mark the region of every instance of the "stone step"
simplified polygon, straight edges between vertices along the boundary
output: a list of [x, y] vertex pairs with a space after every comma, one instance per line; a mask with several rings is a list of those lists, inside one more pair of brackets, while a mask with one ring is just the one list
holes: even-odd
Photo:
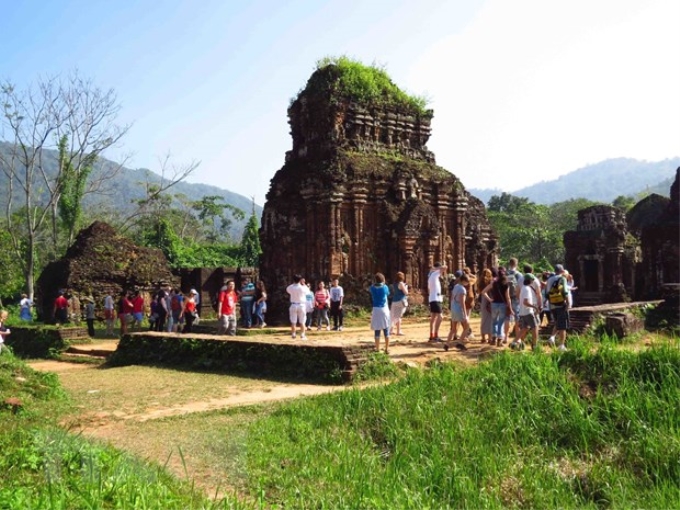
[[76, 356], [85, 356], [89, 357], [107, 359], [114, 351], [114, 349], [96, 348], [86, 347], [82, 345], [71, 345], [64, 353], [64, 354]]

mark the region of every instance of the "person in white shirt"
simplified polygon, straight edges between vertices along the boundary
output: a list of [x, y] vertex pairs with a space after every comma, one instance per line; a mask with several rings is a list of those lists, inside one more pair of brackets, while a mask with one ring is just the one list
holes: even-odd
[[524, 347], [524, 340], [528, 332], [531, 331], [532, 337], [532, 349], [536, 348], [538, 340], [538, 314], [541, 307], [541, 297], [540, 291], [537, 292], [533, 284], [536, 280], [533, 274], [527, 272], [523, 278], [523, 283], [520, 290], [519, 311], [519, 317], [518, 321], [520, 329], [519, 336], [519, 340], [513, 342], [514, 347], [521, 349]]
[[300, 323], [301, 335], [301, 339], [306, 339], [306, 328], [305, 324], [306, 320], [306, 296], [309, 290], [305, 285], [301, 284], [302, 276], [296, 273], [293, 278], [294, 283], [293, 283], [286, 288], [287, 292], [290, 296], [289, 318], [291, 323], [291, 328], [292, 338], [296, 339], [296, 326], [298, 322]]
[[443, 319], [442, 313], [443, 309], [442, 306], [443, 300], [440, 277], [446, 276], [446, 267], [437, 261], [429, 272], [428, 279], [428, 286], [430, 313], [430, 331], [429, 342], [441, 342], [439, 335], [439, 329]]

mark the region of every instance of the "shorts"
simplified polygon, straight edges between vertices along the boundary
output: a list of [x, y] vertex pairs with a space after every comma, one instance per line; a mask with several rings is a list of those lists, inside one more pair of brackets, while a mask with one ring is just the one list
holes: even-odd
[[133, 313], [134, 321], [140, 323], [141, 323], [144, 317], [144, 316], [143, 312], [135, 312]]
[[465, 322], [468, 320], [466, 314], [458, 307], [452, 307], [451, 312], [451, 320], [455, 322]]
[[528, 329], [530, 330], [535, 329], [538, 325], [535, 314], [531, 314], [519, 316], [519, 322], [520, 328], [524, 329]]
[[112, 309], [105, 309], [104, 312], [104, 316], [106, 320], [113, 320], [115, 317], [114, 310]]
[[552, 315], [556, 326], [556, 331], [565, 331], [569, 329], [569, 312], [567, 308], [563, 307], [555, 307], [554, 304], [551, 310]]
[[302, 325], [304, 325], [306, 321], [306, 313], [304, 304], [291, 304], [289, 310], [289, 316], [290, 322], [293, 326], [299, 322]]
[[429, 301], [430, 312], [433, 314], [441, 314], [442, 312], [442, 303], [439, 301], [431, 301], [430, 303]]

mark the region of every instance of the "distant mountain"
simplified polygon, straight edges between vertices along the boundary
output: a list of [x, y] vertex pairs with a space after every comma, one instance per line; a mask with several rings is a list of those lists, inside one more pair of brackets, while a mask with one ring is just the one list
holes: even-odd
[[[88, 195], [83, 202], [84, 207], [91, 210], [95, 209], [99, 212], [114, 211], [131, 212], [134, 206], [134, 202], [145, 197], [145, 182], [156, 183], [161, 181], [161, 176], [147, 169], [132, 169], [123, 167], [118, 174], [114, 183], [115, 187], [105, 195]], [[246, 215], [245, 219], [241, 221], [234, 220], [230, 230], [230, 237], [235, 240], [240, 240], [246, 223], [254, 206], [251, 199], [242, 195], [215, 186], [198, 183], [190, 183], [183, 181], [168, 189], [169, 194], [183, 194], [188, 201], [197, 201], [206, 196], [221, 196], [225, 202], [244, 211]], [[92, 178], [94, 179], [113, 168], [118, 168], [119, 164], [101, 157], [94, 167]], [[52, 150], [44, 150], [43, 155], [48, 171], [56, 173], [58, 162], [57, 152]], [[0, 208], [6, 204], [6, 191], [7, 181], [4, 175], [0, 171]], [[0, 152], [9, 153], [10, 144], [0, 141]], [[256, 204], [255, 213], [259, 219], [262, 213], [262, 207]], [[166, 181], [171, 176], [165, 176]]]
[[[676, 170], [680, 165], [680, 156], [656, 162], [643, 161], [627, 158], [610, 159], [578, 169], [551, 181], [545, 181], [514, 191], [503, 190], [517, 196], [526, 198], [538, 204], [549, 204], [576, 198], [584, 198], [595, 201], [609, 203], [619, 196], [635, 196], [640, 193], [654, 192], [667, 196]], [[486, 203], [491, 196], [500, 194], [502, 190], [481, 189], [470, 189], [468, 191]]]

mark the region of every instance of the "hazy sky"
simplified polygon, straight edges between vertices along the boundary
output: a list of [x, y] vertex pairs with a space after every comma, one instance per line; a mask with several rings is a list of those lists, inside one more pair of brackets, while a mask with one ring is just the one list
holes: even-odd
[[103, 88], [114, 88], [122, 105], [120, 122], [134, 124], [119, 150], [105, 155], [115, 160], [123, 151], [134, 154], [128, 166], [159, 170], [158, 159], [170, 151], [175, 163], [202, 162], [189, 181], [213, 184], [256, 199], [262, 205], [273, 174], [283, 165], [285, 152], [292, 147], [286, 112], [290, 100], [305, 84], [319, 58], [344, 54], [368, 63], [382, 63], [397, 85], [409, 92], [429, 97], [434, 111], [433, 134], [428, 145], [441, 165], [456, 174], [467, 187], [495, 187], [510, 191], [614, 156], [658, 160], [680, 155], [680, 4], [679, 0], [455, 0], [451, 1], [349, 0], [194, 1], [182, 0], [71, 0], [0, 0], [0, 77], [24, 86], [40, 77], [77, 69]]

